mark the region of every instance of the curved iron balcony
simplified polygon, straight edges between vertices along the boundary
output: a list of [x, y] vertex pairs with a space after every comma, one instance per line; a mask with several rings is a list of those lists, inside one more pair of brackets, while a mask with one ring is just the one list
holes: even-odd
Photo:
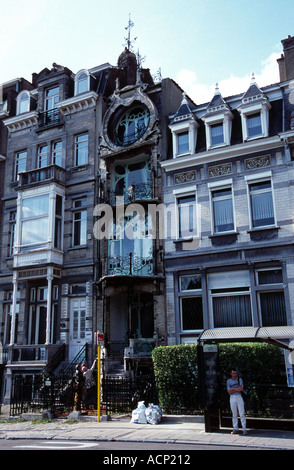
[[115, 191], [109, 191], [109, 202], [112, 206], [116, 204], [116, 197], [124, 197], [124, 203], [126, 204], [131, 203], [137, 200], [148, 200], [152, 199], [152, 188], [150, 183], [143, 183], [137, 184], [133, 183], [130, 187], [123, 190], [123, 194], [119, 194]]
[[103, 276], [108, 275], [117, 275], [140, 276], [153, 276], [153, 257], [141, 257], [130, 253], [125, 256], [113, 256], [105, 257], [102, 261], [102, 272]]

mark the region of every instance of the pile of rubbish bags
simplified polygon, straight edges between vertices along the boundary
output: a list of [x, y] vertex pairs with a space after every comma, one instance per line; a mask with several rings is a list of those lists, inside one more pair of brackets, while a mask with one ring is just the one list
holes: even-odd
[[132, 417], [131, 422], [141, 424], [150, 424], [154, 425], [158, 424], [161, 420], [162, 416], [162, 412], [160, 407], [157, 405], [151, 404], [150, 403], [146, 409], [146, 407], [144, 403], [144, 401], [142, 401], [138, 403], [138, 407], [134, 410], [132, 412]]

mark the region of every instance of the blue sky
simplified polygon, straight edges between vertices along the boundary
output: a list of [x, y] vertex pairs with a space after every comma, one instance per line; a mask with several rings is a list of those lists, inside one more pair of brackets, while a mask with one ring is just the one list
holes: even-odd
[[163, 78], [171, 77], [198, 103], [211, 99], [217, 81], [223, 96], [245, 91], [249, 87], [251, 72], [255, 73], [257, 84], [262, 86], [279, 81], [276, 59], [282, 52], [281, 40], [294, 33], [294, 0], [255, 0], [255, 2], [240, 0], [148, 0], [144, 2], [136, 0], [25, 0], [0, 0], [1, 27], [0, 32], [1, 47], [0, 52], [0, 84], [18, 76], [30, 79], [33, 72], [39, 72], [45, 67], [51, 68], [53, 62], [67, 66], [75, 73], [82, 68], [90, 68], [106, 62], [116, 65], [117, 59], [124, 47], [129, 14], [134, 25], [131, 31], [132, 38], [136, 38], [133, 49], [145, 57], [144, 64], [154, 74], [160, 69]]

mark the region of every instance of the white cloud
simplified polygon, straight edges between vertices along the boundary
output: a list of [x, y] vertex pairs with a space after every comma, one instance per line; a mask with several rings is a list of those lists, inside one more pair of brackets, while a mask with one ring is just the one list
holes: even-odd
[[[193, 100], [197, 104], [208, 102], [211, 100], [214, 94], [215, 87], [215, 83], [211, 84], [200, 83], [195, 72], [186, 69], [179, 72], [176, 81]], [[260, 73], [255, 74], [255, 78], [257, 85], [261, 87], [275, 83], [279, 81], [279, 73], [277, 60], [280, 56], [280, 53], [273, 52], [269, 57], [261, 62], [261, 69]], [[247, 75], [249, 76], [240, 77], [232, 75], [219, 81], [218, 86], [223, 97], [225, 97], [244, 92], [247, 90], [250, 84], [251, 74]]]

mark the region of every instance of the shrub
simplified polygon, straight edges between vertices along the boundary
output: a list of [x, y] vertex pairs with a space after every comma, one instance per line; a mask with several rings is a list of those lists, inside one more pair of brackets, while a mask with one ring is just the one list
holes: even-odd
[[[154, 375], [158, 392], [159, 403], [165, 412], [176, 412], [195, 413], [199, 412], [199, 388], [197, 354], [197, 345], [182, 345], [159, 347], [153, 350]], [[225, 384], [230, 375], [231, 368], [236, 367], [241, 373], [244, 380], [251, 388], [252, 397], [255, 401], [255, 409], [262, 400], [262, 392], [259, 388], [259, 384], [286, 384], [281, 352], [278, 347], [264, 343], [220, 343], [219, 350], [220, 380], [221, 384], [222, 396], [226, 398]]]

